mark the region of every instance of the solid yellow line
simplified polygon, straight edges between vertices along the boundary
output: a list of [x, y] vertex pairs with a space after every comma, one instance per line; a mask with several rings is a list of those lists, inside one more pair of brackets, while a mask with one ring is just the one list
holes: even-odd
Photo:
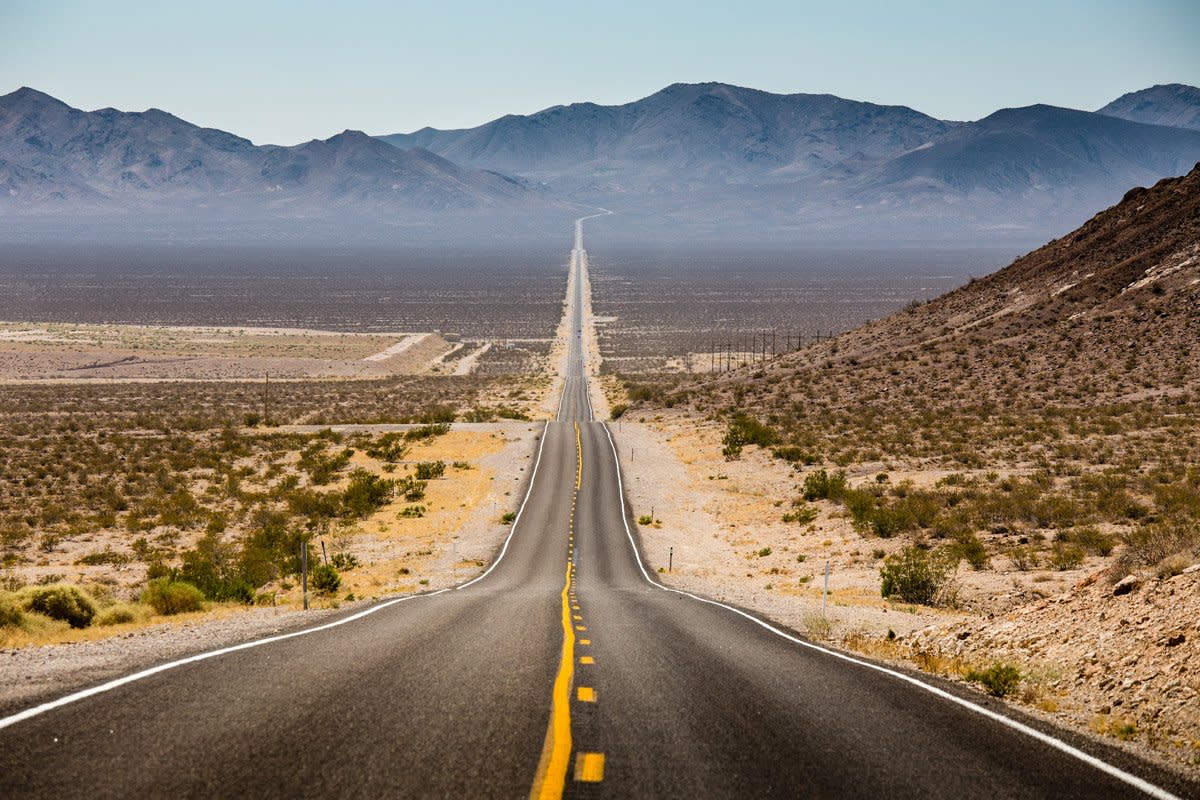
[[530, 794], [536, 800], [556, 800], [563, 795], [572, 746], [570, 716], [570, 691], [573, 674], [574, 660], [573, 654], [575, 637], [571, 624], [568, 599], [571, 585], [571, 566], [568, 562], [562, 596], [562, 614], [563, 646], [559, 669], [553, 687], [551, 716], [541, 756]]
[[601, 753], [581, 752], [576, 753], [574, 780], [582, 782], [599, 782], [603, 780], [605, 756]]

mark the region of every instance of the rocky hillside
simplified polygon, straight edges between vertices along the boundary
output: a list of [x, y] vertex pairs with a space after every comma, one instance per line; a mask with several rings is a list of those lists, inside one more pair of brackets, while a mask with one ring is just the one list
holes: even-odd
[[760, 373], [735, 373], [713, 384], [720, 392], [760, 396], [782, 404], [803, 387], [803, 397], [825, 392], [863, 404], [942, 406], [971, 403], [1091, 405], [1153, 397], [1183, 397], [1200, 389], [1200, 166], [1183, 177], [1162, 180], [1150, 189], [1132, 189], [1119, 204], [1099, 214], [1077, 230], [1015, 261], [1012, 265], [939, 298], [776, 361]]

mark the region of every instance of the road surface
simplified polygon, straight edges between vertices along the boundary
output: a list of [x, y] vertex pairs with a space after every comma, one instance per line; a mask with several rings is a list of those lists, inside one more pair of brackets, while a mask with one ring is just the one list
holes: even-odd
[[[709, 797], [1068, 798], [1197, 796], [1197, 788], [1122, 753], [998, 713], [970, 695], [819, 648], [738, 610], [662, 588], [642, 565], [627, 519], [615, 449], [605, 425], [592, 419], [583, 354], [580, 275], [567, 302], [570, 343], [558, 414], [545, 428], [523, 505], [503, 548], [483, 576], [459, 588], [382, 603], [330, 624], [173, 665], [0, 721], [0, 797], [277, 797]], [[576, 272], [587, 265], [580, 222], [571, 261]]]

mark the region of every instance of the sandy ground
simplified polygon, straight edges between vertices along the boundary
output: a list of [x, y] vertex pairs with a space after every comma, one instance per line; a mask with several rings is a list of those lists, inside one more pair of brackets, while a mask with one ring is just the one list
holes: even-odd
[[490, 348], [488, 343], [456, 343], [430, 332], [370, 334], [291, 329], [69, 324], [0, 322], [0, 383], [36, 381], [219, 380], [259, 379], [266, 373], [277, 379], [332, 378], [370, 378], [436, 372], [468, 375]]
[[[719, 427], [676, 416], [643, 422], [623, 419], [611, 424], [635, 517], [653, 516], [654, 523], [638, 525], [646, 558], [666, 583], [759, 612], [791, 628], [822, 638], [853, 632], [910, 632], [934, 622], [961, 618], [961, 614], [891, 602], [880, 598], [877, 550], [890, 552], [902, 543], [863, 539], [830, 505], [821, 503], [821, 517], [807, 526], [780, 521], [797, 491], [796, 476], [778, 468], [769, 455], [748, 447], [740, 462], [726, 462], [721, 455]], [[831, 566], [825, 618], [821, 616], [825, 564]]]
[[[443, 460], [447, 464], [446, 477], [429, 481], [425, 498], [412, 504], [399, 497], [359, 525], [334, 548], [354, 554], [363, 566], [343, 574], [342, 592], [351, 592], [358, 597], [374, 597], [435, 589], [459, 583], [478, 575], [495, 554], [509, 529], [500, 521], [504, 512], [515, 511], [520, 499], [519, 488], [533, 456], [542, 427], [539, 423], [512, 422], [455, 426], [447, 435], [413, 445], [408, 462]], [[415, 506], [423, 508], [422, 517], [401, 516], [404, 509]], [[352, 465], [371, 467], [370, 460], [356, 453]], [[454, 467], [454, 462], [467, 462], [469, 468]]]

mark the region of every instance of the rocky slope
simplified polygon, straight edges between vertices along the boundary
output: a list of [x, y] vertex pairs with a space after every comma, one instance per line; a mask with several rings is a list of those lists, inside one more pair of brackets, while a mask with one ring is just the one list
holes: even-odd
[[937, 299], [775, 361], [760, 375], [735, 374], [713, 385], [720, 389], [770, 398], [782, 404], [803, 387], [805, 396], [854, 384], [853, 402], [899, 405], [952, 405], [965, 402], [1098, 404], [1154, 396], [1181, 396], [1200, 388], [1200, 195], [1200, 165], [1183, 177], [1162, 180], [1151, 189], [1131, 189], [1120, 203], [1101, 213], [1075, 231], [1032, 252], [1007, 267]]

